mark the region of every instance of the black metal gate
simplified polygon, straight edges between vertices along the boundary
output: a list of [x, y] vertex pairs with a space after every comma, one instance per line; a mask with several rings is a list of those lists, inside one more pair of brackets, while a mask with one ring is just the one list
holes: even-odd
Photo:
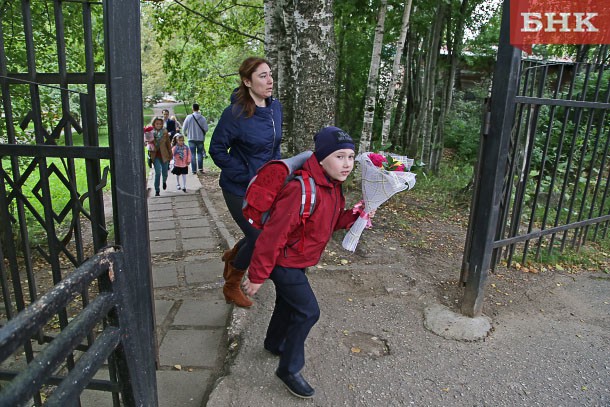
[[610, 108], [610, 66], [606, 64], [608, 56], [608, 46], [601, 46], [594, 62], [555, 62], [521, 59], [521, 51], [509, 45], [508, 13], [509, 1], [505, 1], [500, 44], [486, 126], [483, 132], [476, 176], [476, 182], [461, 279], [466, 288], [461, 311], [470, 316], [480, 315], [487, 271], [495, 267], [503, 256], [509, 265], [515, 258], [524, 263], [530, 258], [538, 259], [555, 251], [562, 251], [568, 247], [577, 249], [587, 241], [605, 237], [610, 219], [610, 164], [608, 157], [610, 150], [610, 118], [607, 113]]
[[2, 99], [0, 126], [0, 273], [2, 304], [0, 310], [0, 405], [79, 405], [83, 389], [106, 391], [114, 405], [157, 406], [154, 321], [142, 132], [142, 109], [140, 55], [140, 8], [138, 0], [70, 1], [0, 0], [0, 88]]

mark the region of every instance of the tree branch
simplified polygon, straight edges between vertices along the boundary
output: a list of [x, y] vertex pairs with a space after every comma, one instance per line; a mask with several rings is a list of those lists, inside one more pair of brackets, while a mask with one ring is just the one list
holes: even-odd
[[174, 2], [185, 9], [189, 12], [194, 14], [213, 24], [221, 27], [229, 31], [246, 37], [264, 43], [264, 39], [262, 39], [256, 36], [248, 34], [249, 33], [242, 32], [234, 28], [221, 23], [207, 16], [188, 7], [179, 1], [178, 0], [174, 0]]

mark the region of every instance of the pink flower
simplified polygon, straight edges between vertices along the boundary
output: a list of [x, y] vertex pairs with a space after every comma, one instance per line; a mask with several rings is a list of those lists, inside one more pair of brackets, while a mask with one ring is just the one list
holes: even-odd
[[380, 154], [372, 153], [371, 152], [368, 156], [372, 163], [377, 167], [381, 168], [383, 167], [383, 163], [387, 161], [386, 157]]
[[406, 168], [404, 164], [401, 163], [397, 165], [394, 165], [392, 170], [394, 171], [398, 171], [405, 172], [406, 170]]
[[154, 127], [149, 125], [149, 126], [144, 127], [144, 132], [149, 132], [153, 130], [154, 128]]

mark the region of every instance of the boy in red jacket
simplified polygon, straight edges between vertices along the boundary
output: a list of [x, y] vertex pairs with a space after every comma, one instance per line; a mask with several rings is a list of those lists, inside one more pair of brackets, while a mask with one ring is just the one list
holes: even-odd
[[340, 229], [348, 229], [359, 216], [351, 210], [345, 210], [345, 199], [342, 193], [341, 186], [351, 172], [354, 165], [355, 147], [352, 139], [347, 133], [336, 127], [325, 127], [314, 136], [315, 152], [306, 162], [303, 167], [316, 182], [316, 203], [314, 211], [305, 223], [301, 222], [300, 210], [302, 193], [300, 184], [296, 181], [290, 182], [279, 192], [270, 217], [266, 223], [256, 243], [248, 274], [242, 285], [244, 292], [252, 297], [267, 278], [271, 279], [275, 285], [276, 295], [275, 307], [267, 330], [264, 347], [267, 351], [280, 356], [279, 366], [275, 373], [284, 383], [290, 392], [299, 397], [308, 398], [313, 396], [314, 390], [302, 376], [300, 372], [304, 366], [304, 344], [310, 330], [319, 319], [320, 311], [315, 295], [311, 288], [305, 273], [307, 267], [317, 264], [333, 232]]

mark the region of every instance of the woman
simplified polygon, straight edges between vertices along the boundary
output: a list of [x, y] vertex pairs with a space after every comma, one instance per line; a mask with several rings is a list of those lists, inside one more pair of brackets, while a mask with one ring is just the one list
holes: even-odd
[[249, 224], [242, 213], [242, 203], [248, 183], [262, 165], [271, 159], [280, 159], [280, 146], [282, 135], [282, 119], [283, 115], [281, 103], [272, 97], [273, 83], [272, 73], [268, 61], [257, 57], [250, 57], [243, 61], [239, 69], [240, 85], [231, 96], [231, 105], [225, 109], [213, 133], [209, 148], [209, 152], [214, 162], [221, 170], [219, 183], [228, 209], [236, 223], [245, 235], [232, 249], [224, 252], [222, 259], [225, 263], [224, 273], [225, 283], [223, 290], [226, 302], [242, 307], [249, 307], [253, 304], [243, 293], [240, 288], [240, 283], [250, 263], [255, 243], [260, 231]]
[[160, 117], [155, 117], [152, 121], [154, 139], [151, 143], [150, 157], [155, 171], [154, 185], [155, 191], [155, 196], [160, 196], [160, 182], [162, 177], [163, 187], [164, 191], [167, 187], [166, 181], [167, 182], [169, 163], [172, 156], [172, 151], [168, 131], [163, 126], [163, 119]]

